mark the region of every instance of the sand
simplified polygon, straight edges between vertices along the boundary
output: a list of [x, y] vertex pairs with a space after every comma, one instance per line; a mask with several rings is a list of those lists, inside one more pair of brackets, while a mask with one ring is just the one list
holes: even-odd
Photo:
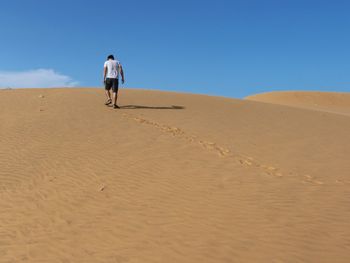
[[319, 111], [323, 111], [340, 114], [346, 115], [350, 116], [350, 93], [334, 92], [327, 92], [287, 91], [281, 91], [279, 92], [272, 92], [253, 95], [246, 98], [246, 99], [250, 100], [270, 103], [302, 108]]
[[315, 107], [309, 93], [293, 94], [284, 99], [271, 95], [272, 100], [244, 100], [176, 93], [127, 89], [121, 89], [119, 110], [104, 106], [103, 89], [22, 89], [0, 90], [0, 262], [257, 262], [350, 262], [350, 115], [350, 98], [348, 94], [340, 97], [331, 93], [322, 94], [322, 106]]

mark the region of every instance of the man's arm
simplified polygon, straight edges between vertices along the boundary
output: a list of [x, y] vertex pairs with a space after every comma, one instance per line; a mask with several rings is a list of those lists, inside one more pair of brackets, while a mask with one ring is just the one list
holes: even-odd
[[104, 66], [103, 75], [103, 83], [105, 83], [107, 72], [107, 68], [108, 67]]
[[125, 81], [123, 68], [121, 64], [119, 64], [120, 72], [122, 79], [122, 83], [123, 85]]

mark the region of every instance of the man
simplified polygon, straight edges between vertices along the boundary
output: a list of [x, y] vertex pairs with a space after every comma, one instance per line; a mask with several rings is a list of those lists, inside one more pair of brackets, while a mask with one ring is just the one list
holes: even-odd
[[113, 55], [108, 55], [107, 60], [104, 64], [103, 78], [105, 87], [105, 92], [107, 99], [105, 105], [111, 105], [112, 101], [110, 93], [111, 88], [113, 92], [113, 107], [115, 109], [120, 107], [117, 104], [117, 99], [119, 84], [119, 75], [121, 75], [122, 79], [122, 84], [124, 84], [124, 74], [122, 66], [119, 61], [115, 60]]

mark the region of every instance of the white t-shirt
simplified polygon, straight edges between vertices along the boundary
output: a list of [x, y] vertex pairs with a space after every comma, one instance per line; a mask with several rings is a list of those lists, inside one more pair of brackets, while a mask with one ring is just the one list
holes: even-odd
[[117, 78], [119, 77], [119, 73], [120, 63], [119, 61], [110, 59], [111, 60], [108, 60], [104, 63], [104, 67], [108, 69], [107, 70], [106, 78]]

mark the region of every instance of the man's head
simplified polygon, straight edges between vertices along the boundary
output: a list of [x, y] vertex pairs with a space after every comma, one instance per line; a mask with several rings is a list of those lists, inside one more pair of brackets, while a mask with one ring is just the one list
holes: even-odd
[[107, 58], [107, 60], [114, 60], [114, 56], [113, 55], [109, 55]]

